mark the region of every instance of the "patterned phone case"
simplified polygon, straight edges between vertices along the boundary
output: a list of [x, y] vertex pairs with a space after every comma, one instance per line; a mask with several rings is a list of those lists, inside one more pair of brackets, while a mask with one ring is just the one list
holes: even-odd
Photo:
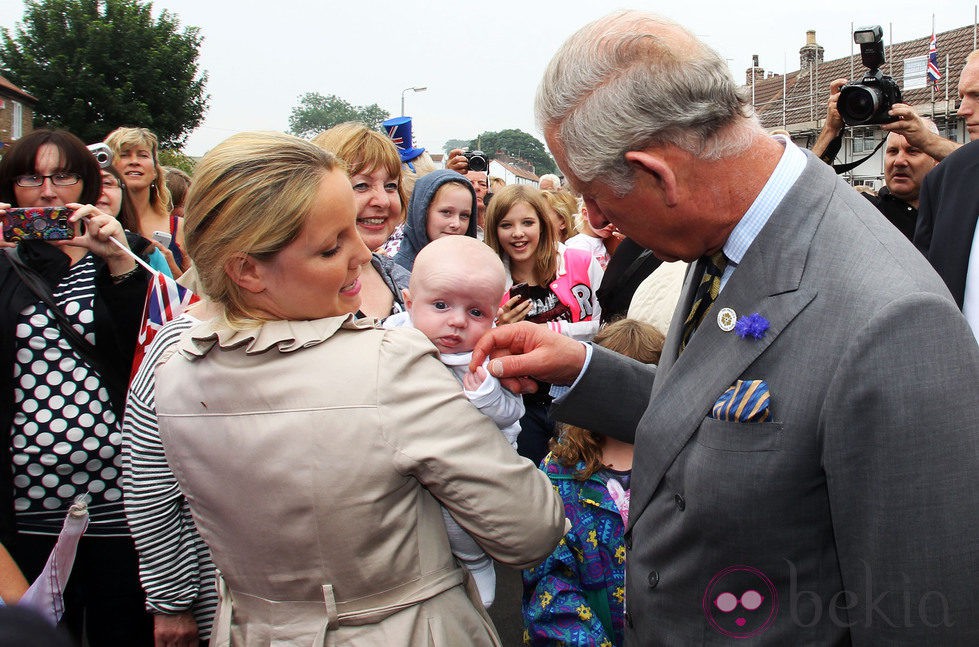
[[67, 220], [71, 210], [65, 207], [28, 207], [28, 208], [9, 208], [3, 216], [3, 237], [5, 241], [14, 242], [25, 240], [68, 240], [74, 238], [74, 226]]

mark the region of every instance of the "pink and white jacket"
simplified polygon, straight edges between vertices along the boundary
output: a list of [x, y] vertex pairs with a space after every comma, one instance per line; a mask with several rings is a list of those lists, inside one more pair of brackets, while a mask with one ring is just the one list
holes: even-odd
[[[604, 274], [600, 265], [588, 251], [571, 248], [558, 244], [558, 264], [556, 277], [548, 286], [562, 303], [569, 307], [572, 315], [572, 321], [554, 321], [546, 323], [550, 329], [580, 341], [590, 341], [599, 329], [601, 310], [596, 296]], [[504, 264], [507, 268], [508, 280], [508, 290], [503, 299], [504, 304], [510, 297], [509, 288], [513, 283], [509, 273], [509, 258], [504, 258]]]

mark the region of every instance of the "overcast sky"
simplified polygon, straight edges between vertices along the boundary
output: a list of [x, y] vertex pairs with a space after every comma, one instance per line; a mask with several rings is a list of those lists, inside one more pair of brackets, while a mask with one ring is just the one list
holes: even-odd
[[[480, 132], [516, 128], [538, 135], [532, 113], [534, 92], [544, 68], [561, 42], [586, 22], [622, 7], [655, 10], [687, 26], [728, 60], [735, 78], [742, 82], [752, 54], [759, 54], [761, 67], [778, 73], [797, 69], [806, 31], [813, 28], [827, 60], [850, 55], [850, 25], [882, 24], [886, 41], [900, 42], [932, 33], [932, 16], [937, 33], [974, 23], [975, 4], [966, 0], [815, 0], [759, 0], [741, 2], [702, 0], [625, 5], [605, 0], [497, 0], [493, 2], [422, 0], [383, 1], [351, 0], [318, 2], [294, 0], [157, 0], [153, 9], [174, 12], [183, 26], [199, 26], [204, 38], [199, 64], [209, 75], [210, 106], [202, 125], [188, 139], [185, 152], [199, 156], [231, 134], [244, 130], [287, 130], [289, 114], [303, 93], [335, 94], [358, 106], [377, 103], [394, 115], [399, 114], [402, 89], [414, 86], [428, 86], [425, 92], [405, 94], [406, 114], [412, 116], [416, 143], [438, 153], [448, 138], [472, 139]], [[0, 0], [0, 27], [12, 28], [22, 18], [23, 1]]]

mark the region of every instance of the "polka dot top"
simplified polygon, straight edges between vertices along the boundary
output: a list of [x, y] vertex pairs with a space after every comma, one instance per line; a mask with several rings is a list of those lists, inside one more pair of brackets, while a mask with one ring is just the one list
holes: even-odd
[[[20, 313], [15, 331], [14, 396], [15, 413], [10, 437], [17, 531], [34, 534], [58, 534], [70, 505], [78, 495], [88, 494], [91, 520], [87, 536], [128, 536], [119, 481], [121, 435], [119, 422], [111, 408], [107, 391], [95, 369], [79, 356], [62, 336], [57, 319], [42, 301], [28, 306]], [[94, 344], [94, 306], [96, 269], [92, 256], [88, 255], [73, 266], [53, 291], [54, 301], [62, 308], [77, 331]]]

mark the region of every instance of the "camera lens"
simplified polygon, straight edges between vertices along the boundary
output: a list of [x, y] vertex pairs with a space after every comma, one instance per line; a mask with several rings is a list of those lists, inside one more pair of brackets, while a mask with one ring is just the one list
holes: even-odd
[[864, 124], [873, 118], [881, 104], [881, 93], [875, 88], [864, 86], [849, 86], [843, 88], [838, 100], [838, 109], [844, 122], [850, 125]]
[[110, 148], [105, 143], [95, 143], [97, 144], [92, 144], [87, 147], [93, 155], [101, 168], [104, 169], [111, 165], [113, 156]]

